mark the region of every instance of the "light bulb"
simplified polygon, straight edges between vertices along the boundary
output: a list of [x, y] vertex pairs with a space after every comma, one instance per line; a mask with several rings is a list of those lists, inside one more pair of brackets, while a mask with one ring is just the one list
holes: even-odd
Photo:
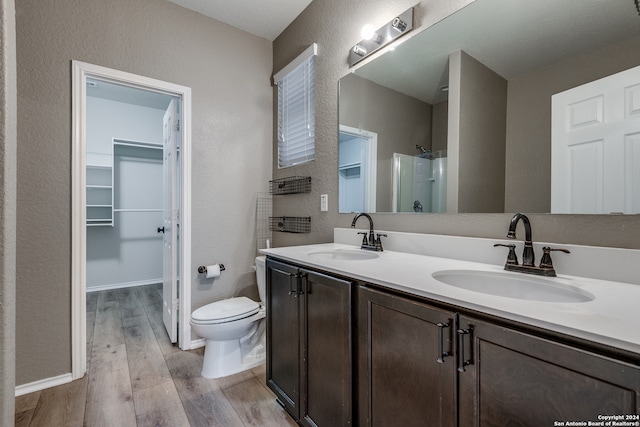
[[372, 39], [377, 35], [373, 26], [369, 24], [366, 24], [361, 30], [361, 36], [362, 36], [364, 40], [370, 40]]

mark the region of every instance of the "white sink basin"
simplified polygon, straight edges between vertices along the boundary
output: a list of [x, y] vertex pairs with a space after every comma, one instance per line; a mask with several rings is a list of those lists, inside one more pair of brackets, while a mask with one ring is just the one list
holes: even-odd
[[596, 299], [594, 295], [579, 288], [539, 277], [507, 272], [492, 272], [469, 270], [446, 270], [432, 273], [433, 278], [448, 285], [476, 292], [518, 299], [534, 301], [571, 303], [587, 302]]
[[308, 255], [314, 257], [318, 257], [326, 259], [341, 260], [368, 260], [378, 258], [379, 256], [377, 253], [364, 250], [336, 249], [334, 250], [324, 250], [309, 252]]

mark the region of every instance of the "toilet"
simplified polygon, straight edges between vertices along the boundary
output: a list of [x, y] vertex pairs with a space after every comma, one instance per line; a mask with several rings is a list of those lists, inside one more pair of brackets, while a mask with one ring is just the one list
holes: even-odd
[[206, 340], [203, 365], [201, 373], [203, 377], [214, 379], [234, 374], [257, 366], [265, 362], [266, 353], [265, 332], [266, 327], [265, 320], [266, 313], [264, 304], [266, 283], [265, 268], [265, 256], [258, 256], [255, 261], [255, 266], [259, 293], [261, 302], [256, 302], [246, 297], [236, 297], [215, 302], [199, 308], [192, 313], [190, 323], [193, 331], [199, 336]]

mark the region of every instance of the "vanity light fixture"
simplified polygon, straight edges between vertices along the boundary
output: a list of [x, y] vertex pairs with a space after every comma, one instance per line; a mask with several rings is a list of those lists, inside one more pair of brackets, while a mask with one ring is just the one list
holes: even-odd
[[377, 30], [374, 30], [373, 26], [369, 25], [365, 25], [361, 31], [362, 40], [351, 48], [349, 56], [349, 65], [352, 66], [373, 53], [390, 44], [408, 32], [413, 29], [413, 8], [411, 8], [391, 20]]

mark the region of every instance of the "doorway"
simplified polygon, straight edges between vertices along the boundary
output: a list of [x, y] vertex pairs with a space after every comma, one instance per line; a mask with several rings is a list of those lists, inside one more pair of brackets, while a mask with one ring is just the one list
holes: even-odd
[[[93, 226], [92, 230], [114, 226], [119, 216], [156, 214], [162, 222], [156, 228], [163, 234], [162, 257], [162, 272], [165, 326], [172, 340], [177, 341], [181, 349], [189, 349], [191, 345], [189, 318], [190, 312], [190, 240], [191, 126], [191, 88], [73, 60], [73, 87], [72, 208], [72, 369], [73, 380], [82, 377], [86, 370], [86, 302], [87, 280], [87, 227]], [[108, 85], [151, 98], [170, 99], [162, 126], [162, 141], [158, 144], [134, 139], [114, 138], [108, 146], [112, 155], [103, 157], [98, 168], [91, 169], [97, 156], [87, 156], [88, 150], [87, 115], [87, 93], [92, 85]], [[167, 196], [161, 209], [144, 207], [115, 209], [114, 160], [115, 149], [128, 156], [148, 156], [162, 162], [162, 194]], [[94, 178], [95, 171], [106, 182], [87, 187], [88, 180]], [[181, 235], [177, 236], [178, 228]]]
[[339, 125], [339, 163], [338, 167], [339, 187], [339, 212], [343, 213], [360, 212], [376, 212], [377, 138], [377, 134], [372, 132], [343, 125]]

